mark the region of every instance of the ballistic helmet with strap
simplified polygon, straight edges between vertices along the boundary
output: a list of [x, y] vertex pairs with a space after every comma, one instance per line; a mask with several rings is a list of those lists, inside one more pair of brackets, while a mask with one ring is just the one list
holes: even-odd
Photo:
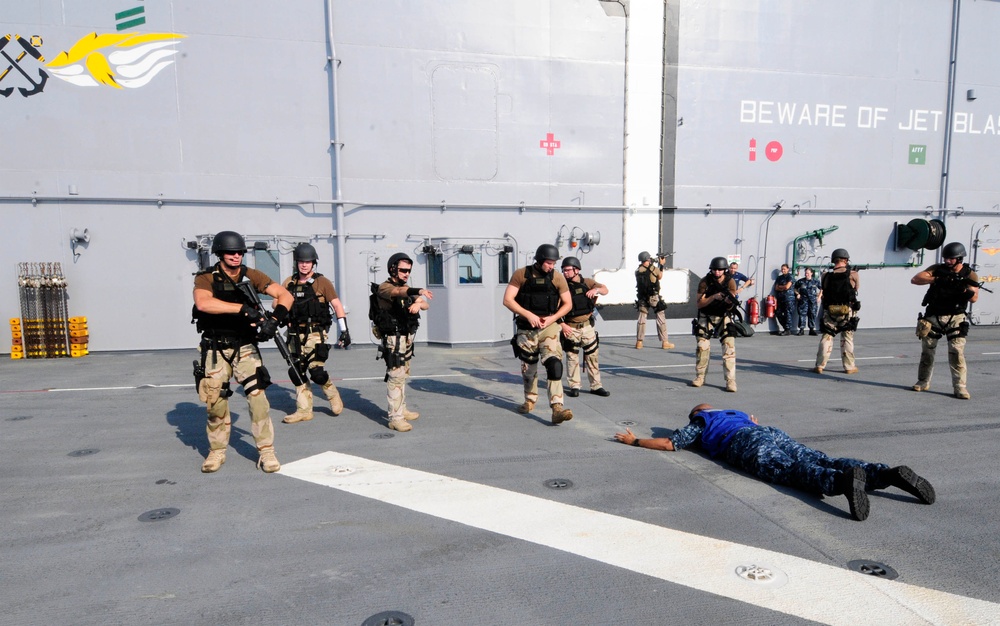
[[293, 252], [293, 258], [296, 263], [301, 262], [306, 262], [311, 261], [315, 263], [318, 262], [318, 257], [316, 249], [311, 244], [305, 243], [301, 243], [296, 246]]
[[540, 263], [547, 260], [555, 261], [559, 259], [559, 252], [557, 247], [552, 244], [542, 244], [537, 249], [534, 258], [536, 262]]
[[729, 264], [725, 257], [714, 257], [710, 263], [710, 270], [729, 270]]
[[964, 259], [967, 253], [965, 246], [959, 242], [952, 242], [945, 246], [942, 251], [942, 258], [949, 258]]
[[413, 261], [406, 253], [398, 252], [390, 256], [387, 263], [387, 269], [391, 277], [396, 277], [398, 265], [401, 261], [409, 262], [412, 267]]
[[850, 256], [847, 250], [842, 248], [839, 248], [834, 250], [831, 256], [832, 261], [835, 262], [839, 259], [850, 260]]
[[573, 267], [579, 271], [582, 271], [582, 267], [579, 259], [573, 256], [568, 256], [563, 259], [562, 266], [563, 270], [567, 267]]
[[639, 263], [643, 263], [651, 259], [651, 254], [647, 251], [643, 251], [639, 253], [638, 257]]
[[242, 235], [233, 231], [221, 231], [214, 236], [211, 249], [212, 253], [220, 256], [225, 253], [246, 253], [247, 249], [246, 243]]

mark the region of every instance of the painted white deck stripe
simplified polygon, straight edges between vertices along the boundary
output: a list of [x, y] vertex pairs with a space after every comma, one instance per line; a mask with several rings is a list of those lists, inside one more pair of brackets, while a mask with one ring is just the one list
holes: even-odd
[[[998, 604], [878, 578], [784, 554], [697, 535], [483, 485], [334, 452], [327, 452], [284, 465], [278, 473], [451, 521], [563, 551], [684, 586], [810, 620], [831, 624], [993, 624], [1000, 611]], [[756, 583], [743, 580], [734, 573], [738, 567], [752, 565], [766, 567], [788, 576], [785, 584]]]

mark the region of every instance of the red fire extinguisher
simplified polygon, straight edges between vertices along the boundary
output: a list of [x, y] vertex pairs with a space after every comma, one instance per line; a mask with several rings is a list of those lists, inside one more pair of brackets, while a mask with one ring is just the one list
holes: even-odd
[[748, 318], [751, 325], [756, 325], [760, 324], [760, 308], [759, 303], [755, 297], [750, 297], [747, 302], [747, 306]]
[[774, 318], [777, 304], [776, 299], [773, 295], [768, 295], [764, 300], [764, 314], [766, 318]]

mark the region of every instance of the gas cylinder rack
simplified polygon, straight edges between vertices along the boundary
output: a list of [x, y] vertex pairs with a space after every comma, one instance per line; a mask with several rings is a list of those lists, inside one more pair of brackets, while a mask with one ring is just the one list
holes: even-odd
[[12, 358], [49, 358], [70, 356], [66, 281], [59, 262], [41, 262], [35, 263], [23, 262], [18, 264], [18, 280], [21, 317], [19, 329], [15, 331], [15, 320], [11, 319], [12, 337], [16, 331], [20, 336], [21, 356], [15, 356], [12, 351]]

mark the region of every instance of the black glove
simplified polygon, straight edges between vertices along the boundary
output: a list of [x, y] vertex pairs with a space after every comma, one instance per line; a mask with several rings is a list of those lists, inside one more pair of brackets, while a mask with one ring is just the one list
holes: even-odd
[[282, 305], [277, 305], [273, 312], [273, 316], [278, 322], [279, 326], [283, 327], [287, 325], [289, 313], [288, 309]]
[[254, 323], [258, 323], [262, 318], [262, 317], [256, 308], [248, 304], [243, 304], [240, 311], [240, 314], [247, 317]]
[[342, 349], [346, 349], [350, 346], [352, 342], [350, 337], [349, 330], [346, 329], [340, 333], [337, 343], [337, 347]]
[[269, 317], [257, 323], [258, 330], [257, 337], [257, 341], [268, 341], [274, 338], [278, 330], [278, 322], [274, 317]]

